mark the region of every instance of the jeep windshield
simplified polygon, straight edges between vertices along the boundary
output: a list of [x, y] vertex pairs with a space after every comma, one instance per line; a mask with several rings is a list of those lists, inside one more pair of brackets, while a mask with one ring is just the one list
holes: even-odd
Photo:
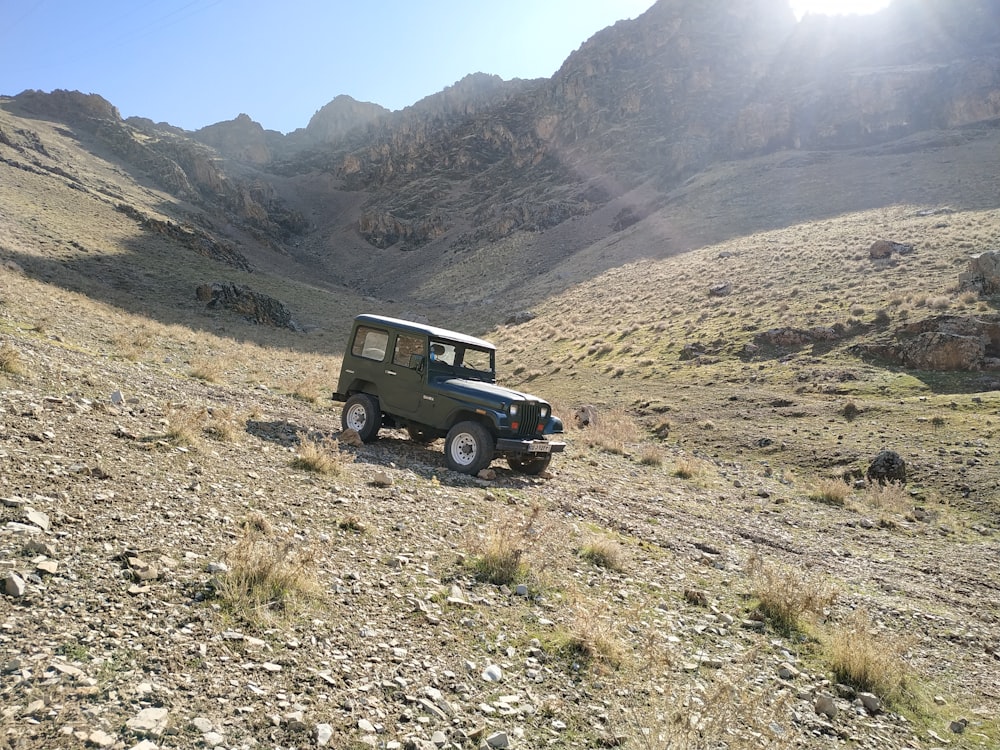
[[431, 339], [430, 348], [431, 370], [457, 376], [466, 379], [495, 383], [495, 350], [476, 347], [468, 344], [436, 339]]

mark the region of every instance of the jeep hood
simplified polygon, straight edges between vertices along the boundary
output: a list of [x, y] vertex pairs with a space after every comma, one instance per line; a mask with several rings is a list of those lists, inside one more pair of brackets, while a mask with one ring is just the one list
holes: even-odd
[[544, 399], [492, 383], [458, 378], [445, 378], [432, 381], [432, 385], [445, 392], [459, 396], [472, 401], [477, 401], [485, 405], [495, 405], [513, 401], [533, 401], [543, 403], [549, 403]]

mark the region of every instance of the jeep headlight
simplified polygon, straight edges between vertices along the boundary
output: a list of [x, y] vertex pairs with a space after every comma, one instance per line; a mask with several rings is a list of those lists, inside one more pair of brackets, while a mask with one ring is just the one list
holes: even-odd
[[548, 417], [549, 413], [549, 409], [548, 405], [542, 405], [540, 411], [540, 415], [543, 419]]
[[509, 405], [509, 413], [511, 417], [516, 417], [518, 413], [518, 406], [515, 402]]

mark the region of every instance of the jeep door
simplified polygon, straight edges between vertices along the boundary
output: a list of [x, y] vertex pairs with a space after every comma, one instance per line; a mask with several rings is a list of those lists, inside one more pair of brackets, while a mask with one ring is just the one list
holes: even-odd
[[398, 333], [395, 337], [391, 357], [386, 365], [379, 394], [382, 410], [391, 414], [411, 416], [418, 410], [424, 389], [423, 382], [426, 365], [426, 337], [407, 333]]

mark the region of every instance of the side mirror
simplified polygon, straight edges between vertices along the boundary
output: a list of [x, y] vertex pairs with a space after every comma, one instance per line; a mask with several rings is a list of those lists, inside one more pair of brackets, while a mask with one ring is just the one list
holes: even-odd
[[424, 373], [426, 362], [424, 355], [420, 354], [413, 354], [410, 358], [409, 367], [415, 370], [419, 373]]

